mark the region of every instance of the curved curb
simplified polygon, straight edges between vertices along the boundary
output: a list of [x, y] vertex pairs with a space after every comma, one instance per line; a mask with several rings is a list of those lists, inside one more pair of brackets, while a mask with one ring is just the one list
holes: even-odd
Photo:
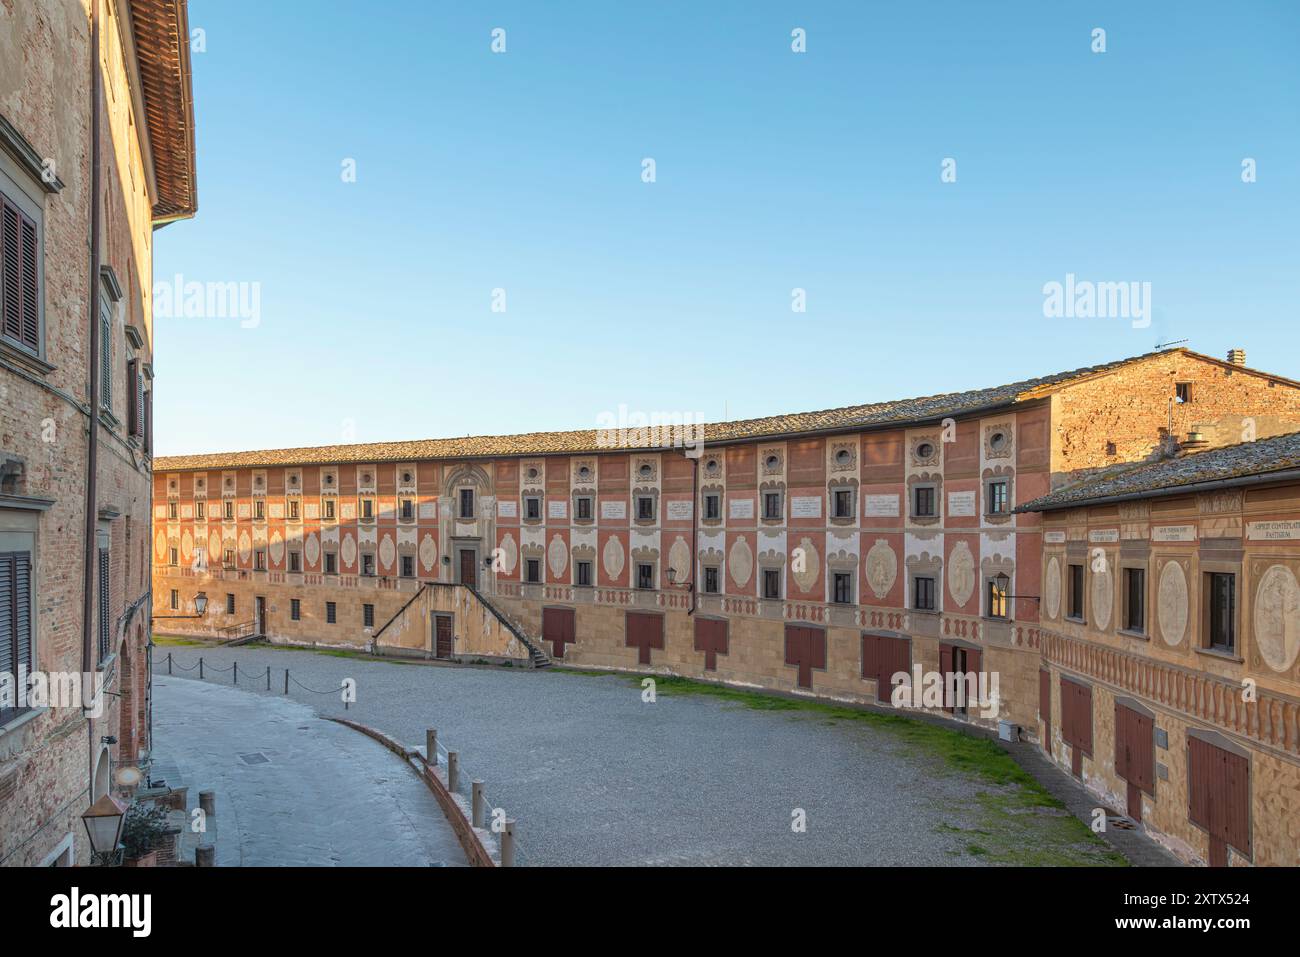
[[495, 842], [486, 830], [473, 827], [465, 799], [447, 788], [444, 772], [435, 765], [431, 765], [420, 751], [408, 748], [385, 733], [350, 719], [321, 715], [326, 719], [349, 727], [377, 741], [406, 761], [424, 781], [438, 802], [465, 852], [470, 865], [474, 867], [499, 867], [494, 855]]

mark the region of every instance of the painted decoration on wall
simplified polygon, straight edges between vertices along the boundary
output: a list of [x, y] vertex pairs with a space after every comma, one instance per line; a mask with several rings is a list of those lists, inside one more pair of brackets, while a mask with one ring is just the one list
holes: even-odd
[[1060, 564], [1056, 556], [1049, 558], [1044, 586], [1047, 615], [1049, 619], [1057, 619], [1059, 615], [1061, 594], [1060, 569]]
[[181, 557], [184, 562], [189, 563], [193, 549], [193, 537], [188, 529], [182, 534], [181, 545]]
[[1186, 578], [1181, 563], [1169, 560], [1163, 567], [1159, 580], [1157, 602], [1160, 632], [1163, 639], [1169, 646], [1176, 646], [1182, 642], [1186, 629], [1188, 617], [1188, 594]]
[[431, 572], [437, 559], [437, 550], [432, 534], [426, 533], [423, 537], [420, 543], [418, 553], [420, 564], [426, 573]]
[[739, 537], [733, 544], [728, 555], [727, 566], [733, 583], [740, 588], [744, 588], [749, 581], [753, 572], [754, 562], [754, 557], [752, 549], [745, 537]]
[[1092, 609], [1093, 623], [1098, 630], [1105, 631], [1109, 629], [1113, 603], [1113, 579], [1110, 571], [1109, 558], [1105, 567], [1092, 575]]
[[221, 540], [220, 533], [214, 529], [209, 533], [207, 546], [209, 558], [211, 562], [216, 563], [221, 557]]
[[682, 582], [690, 580], [690, 549], [685, 539], [681, 536], [677, 536], [669, 552], [669, 565], [672, 572], [673, 581]]
[[357, 545], [356, 540], [351, 532], [347, 532], [343, 538], [341, 546], [341, 553], [345, 566], [353, 566], [356, 560], [357, 554]]
[[896, 580], [898, 567], [897, 556], [886, 539], [877, 539], [866, 555], [866, 575], [868, 584], [877, 599], [883, 599], [892, 588]]
[[239, 534], [237, 547], [239, 558], [241, 563], [247, 563], [250, 557], [252, 546], [251, 539], [247, 531], [243, 531]]
[[548, 566], [553, 576], [558, 578], [562, 575], [568, 564], [568, 549], [562, 537], [558, 533], [553, 535], [547, 550]]
[[602, 554], [603, 565], [607, 575], [611, 579], [618, 579], [623, 571], [625, 563], [625, 552], [621, 542], [617, 536], [611, 536], [606, 542]]
[[319, 559], [320, 555], [320, 544], [318, 536], [315, 532], [311, 532], [306, 536], [305, 543], [305, 551], [307, 562], [309, 566], [315, 566]]
[[165, 532], [160, 528], [155, 535], [155, 550], [157, 561], [161, 564], [167, 554], [167, 538]]
[[1295, 662], [1300, 645], [1300, 585], [1291, 569], [1281, 564], [1274, 564], [1267, 569], [1260, 579], [1254, 604], [1254, 627], [1257, 647], [1266, 664], [1275, 671], [1287, 672]]
[[818, 579], [820, 567], [820, 556], [811, 538], [803, 537], [797, 547], [797, 553], [792, 553], [791, 560], [791, 576], [800, 592], [807, 593], [811, 592]]
[[284, 545], [283, 540], [278, 530], [271, 533], [269, 541], [269, 552], [271, 559], [274, 564], [278, 564], [282, 561], [284, 553]]
[[396, 556], [396, 547], [391, 535], [385, 534], [380, 542], [379, 553], [382, 568], [393, 568]]
[[974, 592], [976, 575], [974, 558], [966, 541], [962, 540], [957, 542], [953, 549], [948, 563], [947, 576], [950, 594], [959, 606], [965, 605]]

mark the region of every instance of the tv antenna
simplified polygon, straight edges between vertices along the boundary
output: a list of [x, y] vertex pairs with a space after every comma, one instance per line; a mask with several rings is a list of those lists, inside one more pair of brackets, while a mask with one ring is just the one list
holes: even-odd
[[1155, 347], [1156, 350], [1161, 350], [1172, 346], [1181, 345], [1189, 342], [1190, 340], [1186, 338], [1163, 343], [1158, 343]]

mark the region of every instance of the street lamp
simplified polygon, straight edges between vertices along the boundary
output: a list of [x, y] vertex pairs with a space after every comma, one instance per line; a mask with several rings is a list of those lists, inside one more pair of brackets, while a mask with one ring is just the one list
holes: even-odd
[[205, 592], [201, 591], [195, 595], [194, 602], [196, 612], [200, 617], [204, 615], [206, 610], [208, 599]]
[[127, 809], [125, 804], [109, 794], [105, 794], [93, 803], [82, 816], [92, 848], [92, 865], [113, 866], [120, 863], [122, 852], [120, 840], [124, 816]]

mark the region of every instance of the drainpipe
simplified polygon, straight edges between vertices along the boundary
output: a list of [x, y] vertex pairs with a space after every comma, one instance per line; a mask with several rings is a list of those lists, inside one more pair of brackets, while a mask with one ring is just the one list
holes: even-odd
[[[692, 529], [690, 566], [689, 597], [688, 616], [693, 615], [696, 609], [696, 569], [698, 561], [697, 546], [698, 523], [699, 519], [697, 510], [698, 502], [698, 469], [700, 456], [698, 455], [692, 459], [693, 465]], [[689, 457], [684, 449], [683, 453], [684, 457]]]
[[[89, 266], [89, 365], [88, 388], [89, 432], [85, 501], [82, 666], [84, 675], [93, 673], [93, 630], [96, 559], [98, 432], [98, 399], [100, 388], [99, 324], [100, 250], [100, 114], [101, 80], [99, 61], [100, 40], [99, 3], [95, 0], [90, 6], [91, 30], [90, 68], [91, 92], [90, 131], [91, 148]], [[93, 801], [95, 765], [93, 719], [87, 718], [90, 794]]]

